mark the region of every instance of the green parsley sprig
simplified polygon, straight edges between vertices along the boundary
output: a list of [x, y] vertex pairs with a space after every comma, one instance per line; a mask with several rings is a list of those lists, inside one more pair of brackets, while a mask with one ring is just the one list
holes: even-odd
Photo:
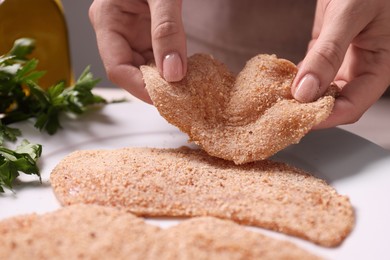
[[40, 177], [39, 169], [37, 165], [37, 161], [42, 152], [42, 146], [39, 144], [33, 144], [24, 139], [14, 150], [6, 147], [6, 142], [15, 142], [22, 134], [19, 129], [10, 127], [9, 124], [15, 123], [29, 119], [33, 121], [36, 128], [50, 134], [54, 134], [61, 128], [60, 117], [63, 113], [81, 114], [91, 105], [106, 103], [105, 99], [92, 93], [93, 87], [97, 84], [99, 80], [95, 79], [87, 67], [73, 86], [67, 87], [64, 82], [60, 82], [46, 90], [42, 89], [38, 84], [38, 79], [44, 75], [44, 72], [36, 71], [36, 67], [39, 62], [35, 59], [28, 59], [27, 57], [35, 48], [35, 41], [26, 37], [15, 41], [14, 45], [10, 52], [4, 55], [0, 56], [0, 192], [4, 192], [3, 186], [12, 189], [12, 184], [20, 173], [29, 174], [34, 174]]
[[0, 144], [0, 192], [4, 192], [3, 186], [12, 189], [12, 184], [19, 175], [19, 171], [29, 175], [35, 174], [40, 178], [40, 174], [39, 169], [37, 165], [37, 159], [41, 156], [42, 150], [42, 146], [38, 144], [32, 144], [26, 140], [23, 140], [21, 144], [14, 150], [7, 148]]

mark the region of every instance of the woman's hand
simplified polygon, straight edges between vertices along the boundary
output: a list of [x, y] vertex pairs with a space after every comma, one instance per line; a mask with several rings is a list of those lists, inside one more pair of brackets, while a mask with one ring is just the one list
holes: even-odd
[[168, 81], [180, 81], [186, 73], [186, 42], [181, 15], [181, 0], [95, 0], [90, 7], [89, 14], [91, 22], [95, 30], [100, 54], [108, 76], [111, 81], [145, 102], [151, 103], [150, 97], [145, 89], [142, 74], [139, 70], [139, 66], [147, 63], [154, 59], [161, 74]]
[[390, 0], [318, 0], [312, 39], [310, 43], [308, 52], [301, 64], [292, 88], [292, 92], [295, 98], [302, 102], [309, 102], [314, 100], [323, 94], [331, 82], [335, 81], [342, 89], [340, 95], [336, 100], [334, 109], [330, 117], [315, 128], [325, 128], [343, 124], [356, 122], [369, 107], [378, 100], [390, 84]]

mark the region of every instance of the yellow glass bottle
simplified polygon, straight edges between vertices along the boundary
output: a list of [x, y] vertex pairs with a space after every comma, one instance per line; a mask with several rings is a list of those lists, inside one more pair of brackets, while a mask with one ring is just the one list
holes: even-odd
[[37, 70], [46, 71], [46, 73], [39, 81], [39, 85], [45, 89], [61, 81], [65, 81], [68, 84], [72, 84], [73, 79], [72, 74], [69, 43], [66, 23], [61, 2], [60, 0], [0, 0], [0, 55], [8, 52], [12, 47], [15, 40], [19, 38], [33, 38], [36, 42], [36, 47], [31, 56], [39, 60]]

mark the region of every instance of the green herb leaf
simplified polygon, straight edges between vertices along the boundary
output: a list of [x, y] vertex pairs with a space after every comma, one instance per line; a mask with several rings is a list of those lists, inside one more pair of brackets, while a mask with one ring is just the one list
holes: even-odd
[[19, 129], [13, 128], [7, 126], [2, 124], [0, 120], [0, 146], [3, 145], [5, 140], [12, 141], [12, 142], [16, 141], [17, 137], [21, 135], [21, 131]]
[[27, 38], [23, 38], [15, 41], [14, 45], [10, 52], [0, 56], [0, 192], [4, 192], [3, 186], [12, 189], [12, 182], [18, 177], [20, 173], [40, 175], [36, 162], [41, 155], [42, 147], [38, 144], [31, 144], [27, 141], [23, 141], [20, 146], [14, 150], [10, 149], [5, 146], [6, 141], [16, 141], [21, 134], [20, 130], [8, 126], [9, 124], [29, 119], [33, 121], [35, 127], [42, 131], [52, 134], [56, 133], [61, 127], [60, 120], [61, 115], [65, 113], [81, 114], [91, 105], [107, 103], [102, 97], [93, 94], [92, 90], [99, 80], [94, 78], [88, 67], [86, 68], [73, 86], [68, 87], [61, 82], [51, 87], [46, 91], [39, 86], [38, 80], [43, 76], [44, 72], [36, 71], [38, 60], [34, 59], [28, 59], [28, 55], [35, 49], [35, 40]]
[[21, 39], [17, 39], [14, 44], [13, 47], [9, 53], [9, 55], [13, 56], [17, 59], [25, 60], [27, 55], [29, 55], [35, 48], [35, 40], [34, 40], [30, 38], [19, 38]]
[[20, 172], [31, 175], [32, 174], [36, 175], [40, 178], [40, 174], [39, 169], [37, 165], [37, 161], [41, 154], [42, 150], [42, 146], [38, 144], [32, 144], [25, 140], [14, 151], [3, 146], [0, 146], [0, 192], [4, 192], [3, 186], [12, 189], [12, 184], [17, 177], [18, 177]]

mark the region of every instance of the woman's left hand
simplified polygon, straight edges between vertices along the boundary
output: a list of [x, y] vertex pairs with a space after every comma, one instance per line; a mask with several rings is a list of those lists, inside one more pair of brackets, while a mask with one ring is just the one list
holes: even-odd
[[340, 94], [337, 98], [333, 111], [329, 118], [315, 128], [326, 128], [356, 122], [370, 106], [378, 100], [390, 84], [390, 0], [318, 0], [312, 38], [307, 55], [302, 62], [292, 87], [293, 96], [299, 101], [304, 102], [313, 101], [322, 95], [333, 81], [342, 88]]

